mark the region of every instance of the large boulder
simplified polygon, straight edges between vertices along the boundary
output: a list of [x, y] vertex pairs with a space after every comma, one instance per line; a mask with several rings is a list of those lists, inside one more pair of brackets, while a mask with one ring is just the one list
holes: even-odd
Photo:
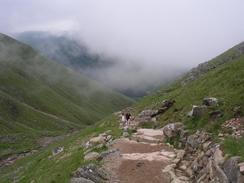
[[177, 136], [181, 135], [181, 131], [182, 132], [184, 131], [184, 127], [183, 123], [177, 122], [175, 123], [171, 123], [163, 127], [163, 130], [162, 128], [165, 137], [168, 138], [176, 137]]
[[141, 118], [151, 118], [153, 116], [157, 115], [158, 111], [159, 110], [153, 110], [149, 109], [147, 110], [143, 110], [138, 116]]
[[240, 157], [236, 156], [237, 157], [232, 157], [225, 161], [225, 163], [223, 165], [223, 169], [228, 178], [229, 182], [232, 183], [244, 183], [244, 178], [241, 174], [239, 169], [238, 162], [240, 161]]
[[213, 97], [206, 97], [205, 99], [204, 97], [202, 104], [208, 106], [216, 106], [218, 103], [218, 99]]
[[165, 108], [163, 107], [168, 108], [169, 108], [173, 106], [175, 102], [175, 100], [164, 100], [162, 103], [162, 107]]
[[207, 109], [207, 107], [205, 105], [201, 106], [193, 105], [192, 109], [188, 114], [189, 117], [202, 117], [205, 113], [206, 115]]

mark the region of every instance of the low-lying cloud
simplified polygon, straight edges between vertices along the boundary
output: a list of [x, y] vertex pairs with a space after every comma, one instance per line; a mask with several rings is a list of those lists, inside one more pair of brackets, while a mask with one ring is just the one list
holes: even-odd
[[51, 1], [45, 0], [40, 1], [24, 0], [20, 1], [16, 0], [1, 0], [0, 14], [1, 18], [0, 31], [9, 34], [17, 32], [30, 31], [49, 31], [56, 34], [65, 31], [78, 39], [84, 41], [93, 52], [102, 54], [112, 57], [116, 57], [116, 63], [114, 68], [109, 68], [104, 72], [97, 71], [97, 75], [113, 85], [120, 83], [121, 87], [133, 87], [137, 83], [141, 86], [145, 85], [149, 82], [157, 82], [171, 77], [200, 63], [208, 60], [234, 45], [244, 40], [244, 27], [243, 20], [244, 14], [243, 10], [244, 4], [244, 0], [235, 0], [231, 1], [227, 0], [185, 0], [181, 1], [175, 0], [103, 0], [55, 0]]

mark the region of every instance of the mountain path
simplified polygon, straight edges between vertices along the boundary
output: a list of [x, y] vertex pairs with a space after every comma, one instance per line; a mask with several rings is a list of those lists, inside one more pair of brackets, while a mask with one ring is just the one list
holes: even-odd
[[176, 158], [177, 154], [173, 148], [163, 143], [163, 138], [164, 138], [162, 130], [146, 129], [138, 129], [137, 133], [133, 134], [130, 138], [126, 138], [122, 137], [114, 141], [111, 147], [113, 149], [118, 149], [117, 153], [115, 153], [105, 158], [103, 166], [110, 175], [109, 183], [167, 183], [172, 182], [172, 179], [167, 172], [162, 172], [166, 167], [172, 165], [175, 158]]

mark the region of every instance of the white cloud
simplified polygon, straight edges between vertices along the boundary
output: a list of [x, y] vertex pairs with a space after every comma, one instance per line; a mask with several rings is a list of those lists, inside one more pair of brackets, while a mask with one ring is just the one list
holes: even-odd
[[77, 35], [89, 45], [92, 50], [121, 58], [121, 60], [141, 65], [143, 71], [147, 74], [151, 72], [161, 73], [160, 77], [165, 77], [170, 73], [174, 72], [174, 68], [190, 68], [217, 55], [232, 46], [244, 40], [244, 26], [243, 22], [244, 12], [243, 10], [244, 4], [243, 0], [153, 0], [51, 0], [1, 0], [0, 14], [1, 18], [0, 27], [0, 31], [7, 33], [28, 30], [45, 30], [54, 32], [63, 31], [75, 31]]

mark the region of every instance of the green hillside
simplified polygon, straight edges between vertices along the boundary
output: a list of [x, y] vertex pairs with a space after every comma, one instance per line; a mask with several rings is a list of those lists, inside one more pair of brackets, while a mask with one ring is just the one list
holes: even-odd
[[[199, 65], [199, 66], [193, 69], [179, 80], [169, 86], [162, 89], [150, 96], [145, 97], [135, 105], [136, 112], [138, 112], [145, 108], [157, 108], [164, 99], [174, 99], [176, 102], [172, 108], [162, 115], [160, 119], [161, 125], [171, 122], [181, 121], [186, 123], [190, 129], [197, 129], [205, 127], [212, 131], [217, 132], [220, 126], [226, 119], [231, 119], [234, 115], [233, 108], [240, 105], [242, 114], [244, 114], [244, 44], [243, 42], [210, 61]], [[219, 106], [215, 108], [214, 107], [208, 112], [219, 110], [223, 112], [223, 116], [215, 121], [212, 121], [207, 115], [200, 119], [196, 119], [187, 117], [187, 113], [192, 109], [192, 105], [201, 105], [204, 97], [215, 97], [219, 99]]]
[[108, 89], [63, 66], [52, 62], [36, 53], [32, 48], [0, 33], [0, 130], [0, 157], [25, 150], [33, 146], [36, 142], [36, 138], [41, 136], [56, 135], [82, 128], [93, 124], [107, 115], [113, 112], [131, 104], [132, 102], [129, 98]]

